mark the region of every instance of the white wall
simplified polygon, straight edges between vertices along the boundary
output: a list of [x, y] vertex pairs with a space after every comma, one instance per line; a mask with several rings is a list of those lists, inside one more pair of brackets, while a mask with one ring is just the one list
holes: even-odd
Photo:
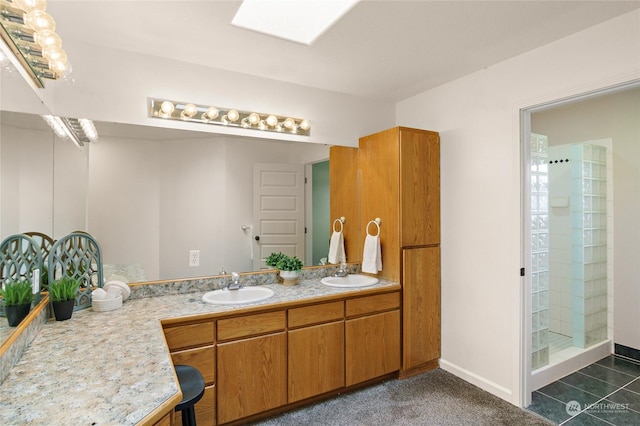
[[91, 147], [89, 160], [88, 223], [87, 231], [93, 235], [100, 244], [103, 256], [103, 264], [134, 264], [143, 266], [148, 279], [157, 279], [159, 268], [159, 253], [160, 247], [159, 220], [159, 185], [160, 177], [158, 144], [154, 141], [109, 138], [103, 137], [99, 143]]
[[522, 231], [519, 109], [611, 85], [640, 78], [640, 12], [635, 11], [421, 94], [398, 103], [396, 109], [396, 124], [434, 130], [441, 134], [442, 258], [442, 367], [515, 404], [522, 404], [521, 356], [520, 351], [524, 316], [522, 308], [525, 281], [519, 277], [523, 246]]
[[[570, 200], [571, 194], [571, 163], [562, 162], [549, 165], [549, 274], [549, 331], [562, 334], [566, 336], [573, 336], [572, 313], [572, 229]], [[548, 147], [548, 160], [557, 161], [571, 158], [571, 145], [566, 145]], [[567, 201], [567, 205], [554, 205], [554, 199]]]
[[[101, 245], [105, 264], [137, 264], [143, 266], [148, 280], [217, 275], [223, 265], [227, 272], [252, 270], [250, 251], [251, 234], [241, 231], [241, 224], [251, 225], [253, 221], [253, 162], [264, 162], [301, 164], [328, 158], [328, 149], [325, 145], [279, 142], [221, 136], [211, 138], [157, 141], [107, 137], [102, 137], [99, 143], [92, 146], [90, 160], [89, 209], [89, 232], [95, 236]], [[200, 267], [188, 267], [188, 252], [193, 249], [200, 250]]]
[[0, 211], [0, 237], [4, 238], [12, 234], [35, 231], [42, 232], [48, 235], [52, 235], [53, 225], [53, 183], [51, 178], [53, 170], [53, 138], [50, 132], [24, 129], [2, 125], [0, 129]]
[[72, 232], [87, 229], [87, 192], [89, 179], [88, 168], [89, 146], [87, 145], [81, 150], [69, 140], [54, 137], [53, 170], [53, 214], [54, 220], [52, 237], [56, 240]]
[[550, 142], [575, 143], [588, 140], [612, 138], [613, 156], [613, 206], [614, 218], [613, 239], [614, 243], [613, 264], [614, 289], [613, 296], [614, 303], [614, 342], [640, 350], [640, 261], [640, 180], [640, 88], [619, 93], [596, 98], [565, 106], [535, 113], [532, 118], [532, 125], [535, 130], [547, 134]]

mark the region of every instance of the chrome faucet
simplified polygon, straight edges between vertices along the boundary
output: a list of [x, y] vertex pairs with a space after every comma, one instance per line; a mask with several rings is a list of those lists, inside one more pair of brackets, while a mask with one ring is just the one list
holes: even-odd
[[347, 266], [346, 262], [345, 261], [341, 261], [338, 271], [333, 275], [336, 277], [344, 277], [348, 275]]
[[236, 272], [232, 272], [231, 277], [232, 277], [232, 281], [231, 283], [227, 285], [226, 289], [229, 290], [238, 290], [242, 288], [243, 287], [241, 283], [240, 282], [240, 277], [238, 273]]

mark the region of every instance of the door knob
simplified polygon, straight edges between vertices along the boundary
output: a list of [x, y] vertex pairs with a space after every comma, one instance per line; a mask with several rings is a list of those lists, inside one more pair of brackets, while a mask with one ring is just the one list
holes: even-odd
[[260, 236], [255, 236], [255, 240], [258, 241], [260, 240]]

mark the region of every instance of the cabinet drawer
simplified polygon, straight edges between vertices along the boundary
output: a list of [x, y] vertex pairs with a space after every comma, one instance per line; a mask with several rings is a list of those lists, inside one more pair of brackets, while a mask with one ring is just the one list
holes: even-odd
[[217, 322], [217, 330], [219, 340], [226, 340], [257, 335], [284, 330], [286, 320], [285, 311], [277, 311], [261, 314], [251, 315], [219, 320]]
[[343, 300], [338, 302], [326, 303], [305, 307], [290, 309], [288, 313], [288, 324], [290, 328], [292, 328], [327, 322], [343, 319], [344, 315], [344, 304]]
[[346, 316], [349, 317], [385, 311], [393, 309], [399, 308], [400, 304], [400, 296], [399, 292], [385, 294], [365, 297], [347, 300], [346, 303]]
[[203, 376], [206, 384], [211, 384], [215, 382], [215, 347], [213, 346], [204, 347], [180, 351], [171, 353], [172, 361], [174, 365], [188, 365], [197, 368]]
[[214, 325], [212, 321], [209, 322], [177, 326], [173, 327], [165, 327], [164, 330], [165, 337], [170, 351], [173, 351], [190, 347], [214, 344]]

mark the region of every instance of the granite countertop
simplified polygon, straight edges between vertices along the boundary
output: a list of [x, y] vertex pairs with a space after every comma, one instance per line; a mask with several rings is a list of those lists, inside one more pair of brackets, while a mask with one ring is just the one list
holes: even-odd
[[326, 287], [315, 278], [290, 287], [274, 284], [265, 286], [274, 290], [275, 294], [272, 298], [257, 303], [238, 305], [212, 305], [201, 301], [202, 292], [127, 300], [120, 310], [105, 312], [95, 312], [91, 309], [74, 312], [72, 320], [47, 323], [0, 386], [0, 425], [30, 424], [35, 425], [134, 425], [177, 393], [171, 361], [159, 321], [163, 319], [213, 314], [251, 308], [258, 308], [283, 302], [310, 300], [335, 295], [354, 295], [366, 290], [401, 287], [396, 283], [383, 280], [373, 286], [356, 289]]

